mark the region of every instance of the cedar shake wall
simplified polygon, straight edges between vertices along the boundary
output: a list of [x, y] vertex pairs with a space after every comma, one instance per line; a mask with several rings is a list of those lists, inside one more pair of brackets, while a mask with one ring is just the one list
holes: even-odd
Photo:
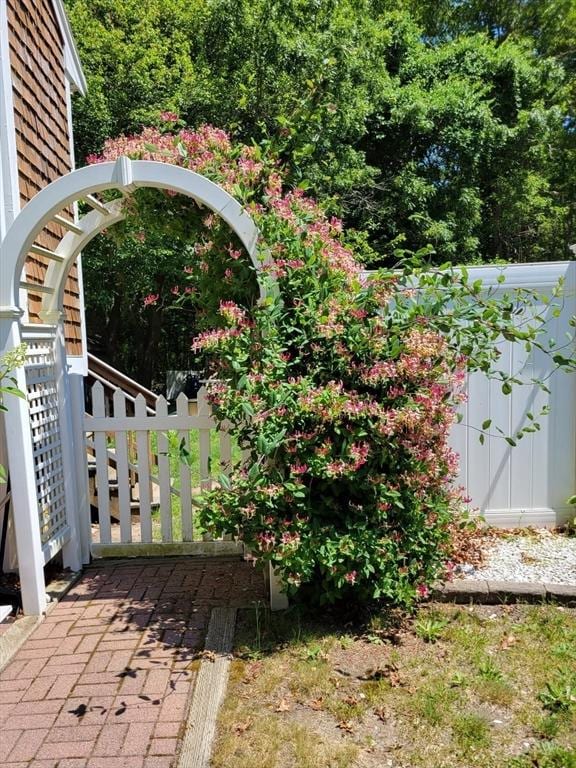
[[[71, 170], [64, 63], [64, 45], [51, 0], [7, 0], [9, 34], [20, 192], [22, 206], [49, 183]], [[74, 265], [67, 281], [64, 300], [66, 318], [65, 331], [68, 355], [82, 355], [80, 306], [77, 270]], [[26, 281], [34, 283], [43, 283], [48, 261], [35, 255], [28, 257], [26, 264]], [[59, 225], [49, 224], [36, 239], [37, 244], [53, 250], [64, 233]], [[40, 322], [41, 295], [29, 292], [29, 308], [30, 322]], [[71, 212], [61, 214], [71, 216]]]

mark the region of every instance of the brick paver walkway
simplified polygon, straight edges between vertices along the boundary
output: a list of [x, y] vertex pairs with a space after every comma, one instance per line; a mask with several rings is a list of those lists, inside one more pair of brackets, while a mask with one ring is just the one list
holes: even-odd
[[179, 747], [195, 675], [195, 652], [202, 647], [211, 609], [216, 606], [243, 606], [264, 596], [262, 574], [238, 561], [179, 559], [98, 565], [90, 569], [38, 627], [0, 675], [0, 766], [7, 768], [173, 768]]

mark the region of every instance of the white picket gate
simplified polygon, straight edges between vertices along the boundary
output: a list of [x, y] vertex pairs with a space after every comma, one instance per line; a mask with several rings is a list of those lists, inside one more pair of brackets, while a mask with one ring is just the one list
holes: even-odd
[[[234, 554], [242, 552], [242, 545], [228, 540], [213, 540], [195, 529], [194, 512], [201, 504], [199, 497], [202, 492], [210, 489], [218, 474], [229, 474], [232, 464], [232, 446], [230, 436], [225, 430], [218, 430], [217, 446], [213, 446], [213, 435], [217, 428], [203, 387], [195, 401], [189, 401], [183, 393], [177, 399], [175, 412], [170, 414], [165, 397], [158, 397], [154, 414], [150, 414], [143, 395], [135, 397], [133, 413], [127, 414], [127, 397], [120, 388], [114, 393], [112, 414], [107, 412], [103, 385], [98, 381], [91, 388], [93, 413], [85, 415], [84, 426], [88, 448], [92, 454], [92, 513], [97, 512], [97, 519], [93, 519], [91, 551], [94, 556], [119, 556], [161, 554]], [[188, 462], [181, 459], [183, 453], [191, 457]]]

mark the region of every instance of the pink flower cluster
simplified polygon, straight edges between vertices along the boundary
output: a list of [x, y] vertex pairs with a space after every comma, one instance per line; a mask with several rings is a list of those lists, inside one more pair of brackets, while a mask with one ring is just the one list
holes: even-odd
[[239, 335], [239, 331], [235, 328], [227, 328], [223, 329], [215, 329], [198, 334], [194, 339], [192, 343], [192, 351], [204, 351], [217, 349], [220, 345], [234, 337]]
[[220, 301], [219, 313], [231, 324], [239, 326], [244, 324], [246, 320], [246, 311], [240, 307], [233, 301]]

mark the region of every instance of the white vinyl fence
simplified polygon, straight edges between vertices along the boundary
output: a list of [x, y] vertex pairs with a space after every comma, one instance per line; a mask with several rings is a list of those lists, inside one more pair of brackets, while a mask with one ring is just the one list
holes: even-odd
[[[162, 396], [157, 398], [155, 414], [151, 414], [142, 395], [136, 396], [131, 414], [127, 415], [127, 397], [121, 390], [117, 390], [113, 399], [113, 413], [107, 413], [103, 386], [97, 381], [92, 388], [92, 414], [85, 417], [84, 425], [91, 462], [92, 553], [97, 556], [148, 554], [201, 553], [237, 553], [242, 547], [231, 541], [213, 541], [195, 529], [194, 510], [199, 506], [198, 495], [211, 488], [216, 476], [230, 472], [233, 452], [229, 433], [217, 430], [211, 415], [204, 388], [200, 390], [196, 401], [189, 401], [183, 393], [176, 399], [176, 412], [168, 414], [168, 401]], [[181, 461], [183, 452], [189, 456], [189, 461]]]
[[[551, 393], [544, 392], [535, 385], [515, 387], [510, 395], [504, 395], [498, 381], [489, 381], [483, 374], [470, 375], [468, 382], [468, 402], [463, 409], [463, 422], [453, 427], [452, 446], [460, 455], [460, 482], [471, 499], [470, 508], [479, 510], [491, 524], [503, 526], [534, 525], [557, 525], [576, 513], [566, 502], [576, 491], [576, 375], [553, 371], [551, 358], [537, 350], [528, 354], [522, 345], [503, 341], [500, 346], [502, 355], [499, 366], [523, 379], [544, 378]], [[538, 308], [546, 314], [546, 339], [555, 339], [558, 349], [567, 343], [567, 334], [574, 330], [569, 324], [572, 316], [576, 315], [576, 262], [510, 265], [504, 269], [487, 267], [470, 269], [471, 279], [482, 279], [486, 287], [495, 285], [500, 293], [514, 287], [528, 287], [549, 298], [560, 277], [565, 280], [561, 311], [556, 317], [554, 304], [541, 303]], [[550, 415], [540, 418], [540, 430], [523, 437], [515, 447], [510, 447], [494, 427], [499, 426], [510, 436], [530, 422], [527, 413], [538, 414], [544, 405], [550, 406]], [[492, 419], [492, 424], [483, 446], [478, 440], [482, 422]], [[574, 355], [575, 349], [571, 346], [562, 350], [565, 356]], [[507, 280], [501, 286], [496, 281], [502, 272]]]

